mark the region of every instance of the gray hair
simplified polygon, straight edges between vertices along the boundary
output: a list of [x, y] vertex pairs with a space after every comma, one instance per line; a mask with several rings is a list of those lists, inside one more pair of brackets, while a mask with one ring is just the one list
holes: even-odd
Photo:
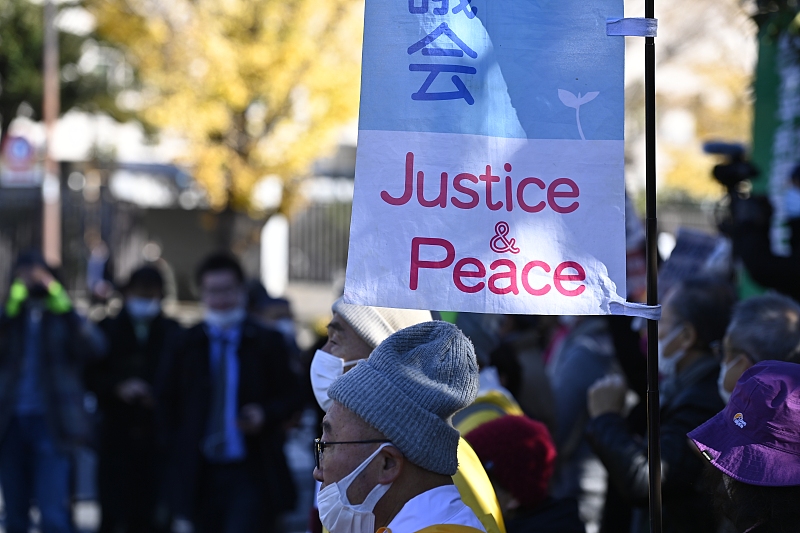
[[729, 341], [732, 345], [748, 354], [755, 363], [764, 360], [787, 360], [800, 356], [800, 305], [786, 296], [775, 294], [768, 294], [741, 301], [735, 306], [731, 322], [727, 331]]

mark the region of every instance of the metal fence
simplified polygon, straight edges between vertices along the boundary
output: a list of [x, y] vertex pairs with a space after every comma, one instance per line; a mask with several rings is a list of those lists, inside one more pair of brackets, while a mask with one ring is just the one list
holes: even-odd
[[[82, 194], [71, 191], [65, 187], [62, 191], [61, 217], [62, 223], [62, 266], [57, 270], [68, 291], [84, 295], [86, 288], [87, 261], [90, 251], [87, 236], [91, 231], [107, 245], [110, 253], [109, 266], [109, 277], [113, 280], [125, 279], [140, 260], [140, 251], [146, 240], [146, 235], [141, 228], [139, 209], [132, 205], [115, 201], [104, 190], [99, 199], [87, 203]], [[18, 254], [31, 248], [42, 249], [42, 197], [40, 188], [0, 188], [0, 302], [5, 299], [15, 261]]]
[[289, 280], [296, 281], [330, 282], [342, 277], [346, 268], [350, 220], [352, 206], [351, 202], [312, 203], [291, 219], [289, 230]]

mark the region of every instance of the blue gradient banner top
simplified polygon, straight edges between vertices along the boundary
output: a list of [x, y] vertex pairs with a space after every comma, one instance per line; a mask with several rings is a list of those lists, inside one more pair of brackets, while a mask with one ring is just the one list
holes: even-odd
[[366, 0], [362, 85], [359, 130], [370, 130], [469, 134], [508, 138], [592, 140], [624, 140], [624, 38], [606, 36], [606, 20], [610, 17], [623, 17], [623, 0]]

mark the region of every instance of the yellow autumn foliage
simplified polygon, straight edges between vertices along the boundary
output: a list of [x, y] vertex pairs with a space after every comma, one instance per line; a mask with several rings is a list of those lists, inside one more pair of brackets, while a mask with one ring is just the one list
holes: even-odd
[[312, 161], [330, 152], [342, 125], [357, 114], [364, 1], [330, 0], [87, 0], [86, 7], [95, 15], [100, 36], [123, 49], [129, 62], [136, 68], [142, 104], [138, 112], [141, 120], [159, 129], [175, 132], [187, 141], [188, 148], [183, 161], [206, 190], [213, 208], [250, 209], [253, 186], [266, 175], [279, 175], [287, 184], [306, 174]]
[[665, 107], [677, 107], [687, 110], [695, 118], [695, 135], [697, 142], [690, 145], [672, 145], [668, 142], [662, 142], [661, 147], [671, 163], [665, 174], [665, 184], [669, 190], [678, 191], [696, 199], [718, 199], [724, 192], [724, 188], [711, 177], [713, 166], [725, 160], [720, 156], [712, 156], [703, 153], [701, 143], [710, 140], [719, 140], [749, 144], [751, 137], [752, 115], [751, 74], [735, 68], [721, 68], [717, 65], [695, 65], [693, 71], [714, 91], [684, 99], [659, 102]]

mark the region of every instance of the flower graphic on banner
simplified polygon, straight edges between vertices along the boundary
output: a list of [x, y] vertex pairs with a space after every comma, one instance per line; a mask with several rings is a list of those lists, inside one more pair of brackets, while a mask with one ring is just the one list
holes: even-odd
[[584, 95], [578, 94], [577, 96], [571, 92], [561, 89], [558, 90], [559, 97], [563, 104], [576, 110], [576, 121], [579, 133], [582, 140], [586, 140], [586, 139], [582, 130], [580, 119], [580, 106], [593, 100], [601, 93], [597, 92], [589, 92]]

